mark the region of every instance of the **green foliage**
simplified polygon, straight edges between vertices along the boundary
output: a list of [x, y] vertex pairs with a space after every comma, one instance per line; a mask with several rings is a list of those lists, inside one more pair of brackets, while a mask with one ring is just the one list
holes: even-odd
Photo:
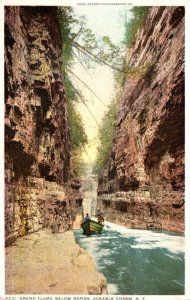
[[[62, 42], [63, 64], [63, 68], [64, 82], [67, 102], [68, 104], [68, 116], [71, 145], [71, 172], [73, 176], [77, 176], [81, 174], [84, 165], [81, 156], [82, 148], [87, 142], [87, 138], [82, 120], [80, 115], [76, 110], [75, 105], [76, 101], [80, 100], [87, 106], [80, 92], [73, 84], [69, 76], [69, 74], [77, 76], [72, 72], [72, 63], [77, 60], [83, 67], [93, 67], [94, 63], [105, 64], [109, 66], [115, 70], [119, 70], [119, 58], [120, 48], [114, 45], [108, 36], [98, 39], [92, 31], [88, 28], [86, 28], [85, 19], [76, 19], [73, 13], [73, 9], [70, 7], [58, 7], [58, 20], [60, 28]], [[101, 166], [102, 167], [111, 146], [113, 129], [116, 111], [116, 107], [115, 103], [112, 103], [109, 108], [107, 113], [104, 118], [102, 128], [99, 132], [101, 144], [104, 145], [101, 150], [99, 156], [99, 161]], [[97, 168], [101, 167], [98, 164]]]
[[112, 43], [109, 37], [105, 36], [101, 38], [97, 38], [95, 34], [90, 29], [86, 27], [85, 19], [80, 20], [75, 18], [73, 11], [71, 7], [58, 7], [58, 21], [59, 21], [62, 40], [62, 45], [64, 56], [64, 67], [68, 67], [68, 61], [73, 61], [74, 58], [78, 60], [82, 64], [84, 63], [88, 68], [93, 66], [93, 63], [105, 64], [115, 69], [119, 69], [119, 59], [120, 48]]
[[81, 176], [85, 174], [85, 169], [86, 167], [82, 158], [81, 151], [80, 147], [79, 149], [72, 150], [71, 160], [70, 163], [70, 167], [71, 175], [72, 177], [76, 177]]
[[126, 22], [125, 27], [125, 37], [124, 42], [128, 48], [130, 48], [134, 42], [138, 31], [143, 25], [147, 17], [150, 7], [146, 6], [147, 7], [139, 6], [141, 7], [135, 6], [137, 7], [133, 7], [130, 11], [132, 15], [132, 17], [129, 22]]
[[72, 41], [74, 35], [72, 32], [72, 27], [76, 25], [78, 21], [73, 18], [73, 12], [71, 7], [62, 7], [58, 9], [58, 19], [60, 27], [62, 43], [63, 63], [62, 70], [64, 77], [64, 84], [67, 104], [68, 112], [68, 120], [70, 137], [71, 147], [71, 176], [80, 176], [83, 171], [83, 162], [81, 156], [81, 150], [83, 146], [87, 143], [87, 137], [81, 116], [76, 109], [76, 103], [78, 100], [80, 95], [80, 91], [74, 86], [69, 76], [69, 68], [71, 68], [74, 61], [73, 53], [72, 46], [73, 48]]
[[87, 141], [87, 137], [84, 128], [83, 122], [80, 114], [77, 112], [73, 103], [73, 101], [69, 100], [68, 101], [68, 115], [70, 134], [71, 142], [71, 146], [73, 150], [83, 147], [83, 146]]
[[100, 145], [99, 143], [97, 158], [95, 163], [93, 172], [97, 174], [100, 174], [109, 156], [112, 144], [113, 137], [114, 127], [117, 111], [117, 105], [118, 107], [117, 101], [112, 101], [108, 108], [108, 109], [104, 116], [100, 127], [99, 128], [99, 137]]
[[148, 63], [135, 67], [130, 67], [128, 63], [126, 61], [124, 67], [125, 73], [125, 77], [123, 74], [119, 77], [120, 79], [121, 84], [124, 85], [125, 80], [128, 79], [139, 79], [145, 76], [154, 65], [156, 63], [152, 61]]
[[[64, 76], [64, 83], [66, 96], [66, 100], [71, 101], [76, 101], [78, 100], [78, 96], [75, 88], [67, 73], [65, 73]], [[79, 91], [78, 92], [79, 94]]]
[[82, 149], [87, 142], [87, 137], [84, 126], [81, 116], [77, 111], [75, 105], [75, 104], [78, 99], [79, 91], [76, 90], [66, 73], [65, 75], [65, 90], [67, 103], [68, 113], [68, 120], [70, 137], [71, 147], [71, 175], [74, 176], [79, 176], [83, 174], [84, 170], [83, 166], [84, 166], [81, 156], [81, 153]]
[[131, 53], [132, 47], [136, 39], [136, 36], [139, 30], [141, 29], [145, 22], [147, 18], [148, 13], [150, 9], [151, 8], [147, 6], [145, 7], [133, 7], [130, 11], [131, 16], [129, 21], [129, 19], [125, 23], [125, 32], [124, 43], [127, 48], [126, 54], [125, 55], [122, 59], [121, 70], [123, 71], [115, 74], [115, 78], [116, 82], [122, 86], [124, 86], [126, 79], [137, 79], [141, 78], [147, 74], [150, 69], [151, 69], [155, 62], [153, 61], [147, 62], [143, 65], [135, 66], [131, 66], [129, 62], [130, 60]]
[[74, 86], [66, 72], [64, 78], [65, 79], [64, 83], [66, 96], [68, 112], [68, 120], [70, 136], [71, 144], [71, 150], [75, 150], [84, 146], [87, 141], [87, 135], [86, 135], [83, 123], [81, 116], [77, 111], [75, 105], [78, 100], [78, 95], [80, 95], [80, 93]]
[[66, 7], [59, 7], [57, 11], [57, 17], [59, 24], [61, 36], [62, 44], [62, 50], [63, 56], [62, 54], [64, 64], [63, 69], [65, 72], [65, 69], [73, 63], [72, 44], [72, 29], [76, 24], [77, 22], [78, 21], [73, 18], [73, 11], [71, 7], [70, 7], [64, 6]]
[[[127, 56], [123, 57], [120, 54], [120, 70], [123, 72], [115, 72], [115, 99], [110, 105], [108, 109], [103, 118], [102, 123], [99, 129], [99, 136], [100, 144], [98, 148], [98, 152], [97, 157], [94, 168], [94, 173], [99, 174], [101, 173], [109, 157], [112, 145], [113, 140], [114, 126], [116, 118], [118, 103], [122, 96], [122, 92], [124, 84], [127, 78], [139, 78], [145, 75], [149, 71], [153, 64], [154, 63], [148, 63], [141, 66], [134, 67], [129, 65], [127, 58], [129, 53], [129, 49], [128, 49]], [[138, 31], [143, 25], [147, 17], [148, 12], [150, 7], [133, 7], [130, 12], [131, 13], [131, 17], [130, 21], [125, 24], [126, 29], [124, 43], [126, 47], [130, 48], [134, 42]], [[109, 37], [108, 40], [105, 36], [104, 41], [109, 44]]]

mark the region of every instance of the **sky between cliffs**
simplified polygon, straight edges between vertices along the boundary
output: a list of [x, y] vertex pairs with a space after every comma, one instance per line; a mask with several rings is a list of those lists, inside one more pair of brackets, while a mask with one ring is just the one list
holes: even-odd
[[[83, 69], [81, 65], [77, 63], [74, 68], [75, 74], [91, 88], [95, 93], [105, 104], [105, 106], [79, 81], [75, 79], [74, 81], [82, 92], [87, 102], [88, 107], [95, 117], [98, 123], [100, 124], [105, 111], [107, 110], [106, 106], [110, 103], [114, 94], [114, 89], [113, 74], [111, 68], [105, 66], [101, 66], [96, 64], [94, 69], [89, 70], [89, 74]], [[85, 16], [87, 25], [97, 36], [109, 36], [114, 44], [119, 44], [123, 40], [124, 34], [124, 18], [127, 12], [131, 7], [127, 6], [104, 6], [101, 5], [97, 6], [78, 6], [74, 7], [75, 16]], [[81, 102], [78, 106], [78, 111], [81, 113], [88, 138], [88, 143], [86, 148], [88, 155], [84, 152], [83, 157], [85, 163], [93, 163], [95, 159], [98, 145], [98, 126], [84, 105]]]

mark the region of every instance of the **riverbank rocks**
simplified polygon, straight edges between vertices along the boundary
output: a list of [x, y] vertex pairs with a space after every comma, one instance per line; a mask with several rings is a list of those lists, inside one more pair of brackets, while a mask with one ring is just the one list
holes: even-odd
[[96, 271], [93, 261], [87, 252], [76, 244], [72, 230], [64, 233], [53, 234], [47, 230], [41, 230], [26, 237], [17, 238], [17, 241], [10, 246], [6, 247], [6, 294], [62, 294], [71, 295], [75, 294], [82, 295], [96, 295], [107, 294], [107, 286], [105, 277], [100, 273]]
[[11, 244], [16, 238], [39, 230], [46, 227], [50, 228], [55, 232], [67, 230], [72, 227], [72, 223], [82, 204], [82, 197], [79, 191], [80, 185], [77, 181], [71, 182], [70, 177], [70, 142], [67, 115], [67, 109], [62, 71], [62, 57], [60, 32], [56, 16], [56, 7], [6, 6], [5, 11], [5, 186], [5, 231], [6, 245]]
[[[143, 28], [139, 31], [135, 43], [130, 52], [129, 67], [136, 70], [134, 75], [127, 78], [115, 126], [115, 133], [110, 157], [99, 179], [98, 190], [98, 207], [104, 212], [106, 220], [126, 225], [133, 228], [158, 228], [184, 232], [184, 226], [184, 7], [152, 7]], [[143, 74], [139, 71], [144, 69]]]

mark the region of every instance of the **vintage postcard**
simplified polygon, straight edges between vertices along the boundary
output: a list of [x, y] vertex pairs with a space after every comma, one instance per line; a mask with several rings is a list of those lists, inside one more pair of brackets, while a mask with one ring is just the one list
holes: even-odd
[[189, 172], [188, 149], [189, 145], [188, 130], [188, 117], [189, 111], [187, 97], [189, 92], [188, 81], [189, 71], [188, 64], [190, 3], [186, 1], [140, 1], [56, 1], [10, 1], [1, 2], [2, 66], [2, 97], [5, 103], [1, 113], [2, 125], [2, 143], [1, 147], [2, 165], [1, 244], [1, 277], [0, 296], [8, 300], [148, 300], [152, 299], [181, 300], [190, 299], [188, 260], [190, 243], [188, 236], [189, 224], [188, 186]]

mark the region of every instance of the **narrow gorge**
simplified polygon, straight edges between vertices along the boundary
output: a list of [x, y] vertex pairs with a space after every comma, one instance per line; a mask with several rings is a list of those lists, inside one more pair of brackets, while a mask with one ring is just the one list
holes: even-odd
[[[122, 20], [126, 32], [121, 34], [117, 17], [121, 18], [122, 7], [104, 7], [101, 3], [99, 7], [65, 6], [5, 6], [4, 47], [5, 73], [5, 203], [4, 207], [5, 227], [5, 293], [10, 295], [25, 294], [72, 295], [141, 295], [182, 295], [185, 289], [184, 268], [184, 210], [185, 206], [184, 185], [184, 59], [185, 8], [181, 6], [126, 7], [127, 20]], [[136, 33], [130, 36], [130, 22], [134, 21], [131, 28], [135, 28], [135, 17], [137, 21]], [[109, 23], [111, 28], [101, 28], [102, 20]], [[92, 18], [97, 19], [97, 26], [90, 28]], [[89, 225], [88, 235], [80, 226]], [[93, 221], [95, 230], [90, 231]], [[99, 26], [99, 33], [93, 33]], [[132, 40], [130, 47], [127, 38]]]
[[112, 148], [110, 156], [102, 173], [99, 177], [98, 192], [98, 206], [104, 213], [107, 220], [133, 228], [153, 228], [170, 230], [180, 232], [184, 232], [184, 7], [152, 7], [144, 26], [139, 32], [134, 45], [131, 50], [129, 63], [130, 69], [139, 70], [127, 78], [117, 117]]

